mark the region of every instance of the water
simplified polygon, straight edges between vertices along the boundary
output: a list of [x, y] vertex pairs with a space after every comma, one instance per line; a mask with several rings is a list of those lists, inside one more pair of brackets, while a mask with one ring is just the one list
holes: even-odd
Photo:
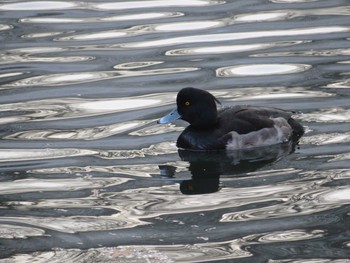
[[[0, 103], [1, 146], [0, 151], [0, 262], [188, 262], [213, 261], [256, 262], [348, 262], [350, 258], [350, 161], [350, 92], [350, 1], [284, 0], [249, 0], [227, 1], [216, 0], [162, 1], [21, 1], [9, 0], [0, 2]], [[177, 150], [174, 142], [186, 123], [180, 122], [170, 125], [157, 125], [156, 120], [173, 109], [176, 92], [186, 85], [209, 90], [226, 106], [241, 104], [267, 105], [295, 111], [307, 131], [298, 145], [292, 143], [257, 149], [224, 153], [191, 153]]]

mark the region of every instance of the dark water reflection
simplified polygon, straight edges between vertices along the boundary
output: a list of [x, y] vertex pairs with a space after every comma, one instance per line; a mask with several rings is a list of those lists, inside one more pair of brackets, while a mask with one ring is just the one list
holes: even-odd
[[[178, 152], [181, 159], [189, 163], [188, 169], [192, 175], [191, 180], [185, 180], [180, 183], [180, 191], [184, 194], [201, 194], [212, 193], [220, 190], [220, 175], [232, 176], [246, 174], [257, 170], [273, 162], [294, 151], [298, 140], [294, 140], [287, 143], [265, 147], [254, 148], [234, 151], [221, 151], [207, 152], [199, 151], [179, 150]], [[173, 167], [164, 167], [168, 172], [166, 174], [173, 175], [174, 171]]]
[[[348, 1], [300, 0], [249, 0], [227, 1], [218, 0], [158, 1], [9, 1], [0, 2], [0, 262], [206, 262], [210, 261], [261, 262], [348, 262], [350, 257], [349, 207], [350, 195], [350, 106], [350, 9]], [[226, 106], [245, 104], [279, 107], [296, 112], [295, 117], [307, 128], [297, 147], [293, 143], [243, 151], [209, 153], [178, 151], [174, 142], [186, 124], [182, 122], [160, 126], [155, 122], [172, 108], [179, 88], [190, 86], [209, 90]]]

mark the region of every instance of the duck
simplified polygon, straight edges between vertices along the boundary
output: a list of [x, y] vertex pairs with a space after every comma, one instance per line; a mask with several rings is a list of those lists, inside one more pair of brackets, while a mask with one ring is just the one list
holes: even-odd
[[176, 146], [181, 149], [190, 150], [202, 150], [206, 151], [215, 150], [236, 150], [278, 144], [299, 139], [304, 133], [304, 127], [297, 121], [292, 116], [294, 112], [286, 111], [282, 109], [262, 106], [240, 105], [225, 107], [218, 109], [218, 105], [221, 105], [220, 101], [209, 92], [201, 89], [191, 87], [187, 87], [180, 90], [177, 95], [176, 100], [177, 107], [168, 114], [158, 120], [158, 124], [166, 124], [181, 119], [191, 124], [186, 127], [177, 139]]

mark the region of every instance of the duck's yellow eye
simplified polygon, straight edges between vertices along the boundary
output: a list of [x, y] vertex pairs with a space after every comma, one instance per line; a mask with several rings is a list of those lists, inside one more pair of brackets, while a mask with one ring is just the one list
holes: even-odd
[[190, 102], [188, 101], [186, 101], [185, 104], [185, 106], [190, 106]]

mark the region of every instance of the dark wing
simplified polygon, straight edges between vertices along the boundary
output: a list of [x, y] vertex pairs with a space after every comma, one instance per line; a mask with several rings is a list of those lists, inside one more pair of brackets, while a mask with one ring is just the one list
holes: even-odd
[[274, 108], [254, 106], [234, 106], [236, 107], [225, 108], [219, 112], [219, 117], [220, 129], [226, 132], [235, 131], [240, 134], [244, 134], [266, 128], [273, 127], [274, 123], [270, 118], [282, 117], [287, 120], [291, 118], [291, 113], [286, 111]]

